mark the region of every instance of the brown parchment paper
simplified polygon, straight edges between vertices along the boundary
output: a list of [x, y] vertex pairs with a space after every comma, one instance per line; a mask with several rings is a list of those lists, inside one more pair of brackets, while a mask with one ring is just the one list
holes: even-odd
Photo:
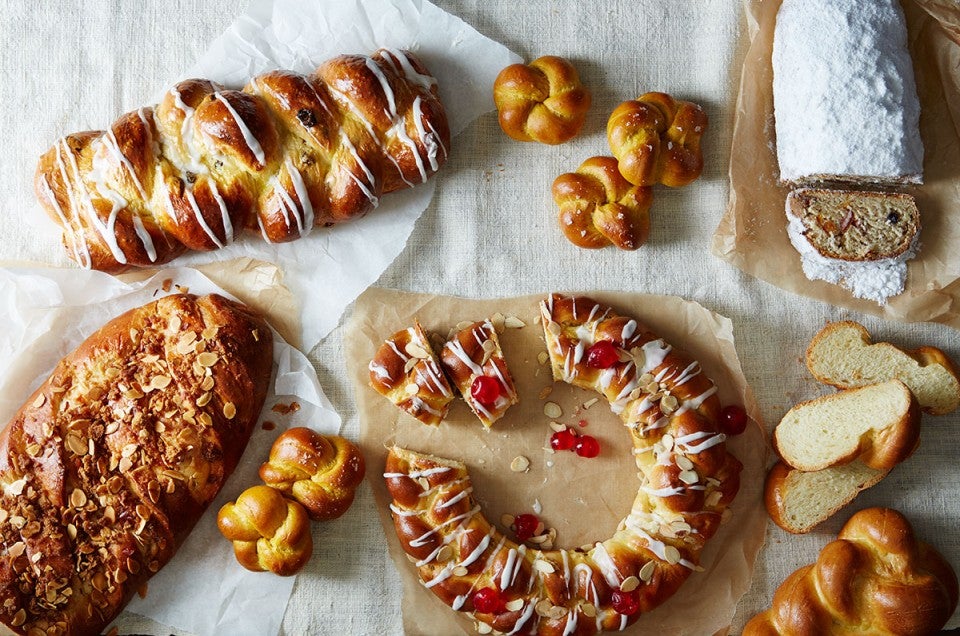
[[916, 197], [922, 220], [920, 255], [909, 263], [905, 292], [882, 305], [856, 298], [844, 288], [821, 281], [809, 281], [802, 272], [799, 255], [788, 240], [784, 208], [788, 188], [779, 186], [774, 131], [771, 59], [775, 18], [782, 0], [744, 0], [751, 40], [744, 63], [736, 108], [730, 166], [730, 195], [728, 208], [712, 240], [712, 252], [746, 272], [789, 291], [862, 312], [900, 321], [934, 321], [960, 328], [960, 222], [960, 71], [960, 5], [942, 0], [906, 0], [902, 2], [908, 24], [909, 44], [914, 64], [921, 107], [920, 128], [925, 147], [924, 184], [907, 190]]
[[[389, 498], [382, 476], [387, 446], [394, 444], [466, 462], [474, 485], [474, 495], [488, 519], [509, 534], [499, 521], [504, 513], [533, 512], [535, 500], [542, 506], [541, 520], [558, 530], [558, 548], [573, 548], [610, 537], [621, 519], [628, 514], [639, 485], [628, 435], [602, 399], [586, 410], [581, 405], [597, 394], [552, 381], [549, 365], [539, 365], [537, 353], [545, 351], [541, 325], [534, 323], [542, 295], [490, 300], [424, 295], [372, 288], [360, 296], [343, 335], [349, 376], [355, 386], [361, 426], [360, 440], [389, 548], [403, 583], [403, 621], [406, 634], [474, 633], [472, 621], [444, 605], [422, 586], [414, 568], [399, 545], [388, 510]], [[518, 329], [505, 328], [500, 337], [521, 401], [487, 432], [460, 399], [454, 403], [447, 419], [438, 427], [427, 427], [394, 406], [368, 386], [368, 362], [385, 339], [418, 319], [428, 331], [445, 337], [458, 322], [488, 318], [496, 312], [520, 318], [528, 326]], [[738, 599], [748, 589], [756, 555], [762, 546], [767, 519], [761, 501], [766, 449], [762, 425], [751, 425], [746, 433], [729, 441], [732, 452], [743, 462], [742, 484], [729, 520], [708, 545], [703, 557], [704, 572], [692, 574], [679, 593], [626, 631], [681, 636], [712, 635], [730, 625]], [[730, 321], [696, 304], [673, 297], [597, 292], [588, 295], [644, 322], [656, 333], [700, 361], [706, 373], [717, 382], [722, 403], [742, 403], [756, 423], [760, 414], [736, 356]], [[588, 423], [582, 431], [599, 439], [602, 448], [599, 458], [583, 459], [570, 452], [549, 452], [549, 419], [542, 413], [545, 400], [538, 397], [544, 387], [553, 387], [548, 398], [564, 408], [560, 422], [575, 426], [582, 419]], [[508, 466], [520, 454], [531, 460], [529, 473], [513, 473]]]

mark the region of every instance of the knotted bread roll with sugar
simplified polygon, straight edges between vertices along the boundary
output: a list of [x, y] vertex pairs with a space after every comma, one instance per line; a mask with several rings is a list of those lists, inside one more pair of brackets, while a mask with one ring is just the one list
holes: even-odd
[[633, 100], [621, 103], [612, 113], [607, 124], [608, 141], [614, 156], [618, 159], [620, 172], [631, 184], [651, 187], [658, 182], [670, 187], [680, 187], [688, 184], [700, 177], [703, 167], [703, 158], [700, 145], [702, 136], [708, 127], [708, 117], [701, 107], [691, 102], [678, 100], [663, 92], [649, 92]]
[[206, 80], [190, 79], [173, 86], [156, 107], [143, 107], [120, 117], [108, 130], [77, 133], [62, 138], [40, 158], [35, 179], [36, 195], [51, 218], [63, 228], [63, 242], [79, 265], [112, 272], [164, 263], [187, 250], [214, 250], [228, 245], [248, 229], [269, 242], [285, 242], [307, 235], [316, 226], [326, 226], [360, 216], [378, 206], [381, 195], [425, 182], [446, 161], [450, 132], [434, 79], [412, 53], [383, 48], [372, 56], [346, 55], [329, 60], [310, 76], [277, 70], [256, 77], [239, 92]]
[[575, 172], [562, 174], [554, 182], [552, 188], [553, 197], [560, 209], [559, 222], [564, 235], [577, 246], [587, 248], [600, 248], [612, 245], [625, 250], [635, 250], [646, 242], [650, 229], [649, 209], [652, 203], [652, 188], [633, 185], [623, 178], [618, 169], [616, 160], [610, 157], [590, 157]]

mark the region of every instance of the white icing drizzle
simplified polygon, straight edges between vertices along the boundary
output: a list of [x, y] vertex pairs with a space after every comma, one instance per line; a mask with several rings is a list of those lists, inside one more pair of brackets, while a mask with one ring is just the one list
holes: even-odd
[[457, 595], [451, 605], [453, 610], [457, 611], [461, 610], [467, 598], [467, 595]]
[[303, 218], [303, 225], [301, 231], [301, 236], [309, 234], [314, 224], [314, 210], [301, 174], [289, 156], [288, 155], [284, 163], [290, 177], [299, 200]]
[[441, 474], [451, 470], [453, 467], [439, 466], [433, 468], [416, 471], [411, 471], [407, 473], [384, 473], [382, 477], [387, 478], [409, 477], [412, 479], [417, 479], [423, 477], [428, 477], [437, 474]]
[[397, 116], [396, 102], [394, 93], [387, 79], [380, 68], [371, 57], [365, 57], [364, 60], [366, 66], [376, 78], [380, 85], [382, 91], [388, 102], [388, 108], [385, 112], [389, 119], [396, 120]]
[[526, 604], [523, 612], [515, 624], [512, 630], [507, 635], [511, 636], [518, 633], [522, 629], [532, 616], [534, 612], [536, 604], [531, 602]]
[[705, 431], [700, 431], [679, 437], [675, 441], [675, 446], [681, 450], [685, 454], [697, 454], [722, 443], [726, 440], [726, 435], [722, 433], [713, 433]]
[[577, 628], [578, 622], [578, 613], [576, 610], [568, 611], [567, 618], [563, 632], [563, 636], [569, 636], [575, 633]]
[[700, 374], [701, 370], [697, 361], [694, 361], [687, 367], [683, 371], [673, 382], [674, 386], [680, 386], [684, 384], [694, 377]]
[[[439, 392], [444, 396], [449, 396], [450, 392], [447, 388], [439, 375], [439, 371], [435, 366], [433, 360], [427, 360], [425, 365], [417, 365], [415, 368], [415, 374], [424, 386], [434, 385]], [[422, 372], [423, 368], [427, 372], [425, 377]]]
[[280, 197], [281, 201], [281, 210], [283, 214], [287, 228], [291, 228], [290, 213], [292, 212], [300, 235], [302, 236], [304, 232], [304, 223], [300, 216], [298, 207], [284, 187], [280, 181], [278, 176], [275, 175], [269, 179], [269, 183]]
[[207, 183], [211, 193], [217, 202], [221, 212], [222, 223], [224, 230], [224, 241], [229, 244], [234, 240], [234, 232], [231, 219], [228, 211], [225, 202], [219, 192], [215, 180], [209, 177]]
[[436, 509], [443, 509], [447, 508], [468, 497], [473, 490], [473, 487], [467, 487], [459, 493], [453, 497], [443, 503], [438, 505]]
[[375, 208], [379, 206], [379, 199], [374, 193], [376, 186], [375, 178], [364, 161], [363, 162], [354, 145], [344, 131], [341, 128], [340, 133], [341, 143], [346, 147], [357, 164], [365, 174], [369, 185], [363, 183], [353, 172], [348, 170], [347, 173], [354, 181]]
[[675, 411], [675, 415], [679, 415], [691, 409], [696, 410], [702, 405], [704, 401], [717, 392], [718, 388], [714, 385], [708, 390], [693, 398], [684, 401], [680, 408]]
[[444, 482], [432, 487], [422, 491], [417, 497], [423, 497], [428, 496], [433, 493], [440, 489], [447, 488], [451, 488], [467, 480], [464, 478], [454, 480], [445, 482]]
[[[437, 80], [430, 75], [418, 73], [408, 58], [403, 51], [392, 48], [384, 48], [384, 50], [400, 64], [402, 71], [405, 78], [417, 84], [425, 90], [430, 91], [433, 87], [437, 85]], [[387, 56], [383, 56], [384, 60], [391, 63], [394, 69], [397, 69]]]
[[[573, 576], [579, 588], [579, 580], [578, 573], [582, 572], [586, 572], [586, 582], [584, 592], [584, 598], [596, 606], [599, 606], [598, 594], [593, 580], [594, 570], [584, 563], [578, 563], [573, 570]], [[593, 601], [591, 601], [590, 596], [592, 592]]]
[[459, 341], [455, 339], [446, 343], [445, 348], [449, 349], [474, 375], [483, 375], [483, 371], [481, 367], [474, 362], [466, 353]]
[[58, 144], [57, 149], [58, 161], [62, 162], [61, 153], [61, 147], [65, 148], [75, 182], [82, 191], [84, 201], [88, 210], [88, 218], [109, 249], [114, 259], [121, 264], [127, 264], [127, 258], [119, 246], [115, 230], [115, 224], [119, 208], [116, 201], [111, 200], [112, 208], [106, 225], [102, 222], [97, 213], [86, 185], [83, 181], [75, 158], [67, 143], [66, 138], [62, 138]]
[[410, 147], [417, 166], [418, 171], [421, 177], [421, 182], [425, 183], [428, 177], [428, 174], [418, 147], [414, 140], [407, 134], [406, 127], [406, 123], [405, 119], [400, 118], [394, 124], [390, 131], [394, 133], [400, 141]]
[[640, 374], [648, 373], [661, 365], [666, 357], [673, 348], [661, 340], [652, 340], [641, 346], [645, 357], [644, 367]]
[[[79, 220], [75, 206], [71, 206], [71, 212], [76, 222], [76, 226], [68, 221], [60, 205], [47, 180], [46, 175], [41, 175], [41, 183], [43, 187], [44, 194], [48, 199], [61, 222], [62, 227], [68, 232], [71, 238], [71, 248], [78, 263], [83, 267], [89, 269], [92, 265], [88, 245]], [[59, 158], [59, 147], [58, 149], [58, 168], [61, 172], [62, 181], [69, 186], [69, 181], [64, 171], [64, 167]]]
[[485, 536], [474, 550], [464, 559], [457, 564], [459, 566], [468, 567], [480, 558], [490, 544], [492, 537], [496, 531], [492, 526], [490, 530]]
[[621, 338], [624, 344], [633, 336], [636, 331], [637, 327], [637, 322], [631, 318], [624, 326], [621, 333]]
[[105, 147], [110, 153], [122, 166], [126, 168], [142, 199], [146, 200], [148, 197], [143, 186], [136, 173], [131, 163], [121, 150], [118, 141], [112, 127], [107, 130], [105, 135], [101, 137]]
[[437, 160], [438, 140], [435, 131], [428, 133], [424, 127], [423, 122], [422, 99], [418, 95], [413, 102], [413, 120], [418, 133], [424, 144], [427, 153], [427, 157], [431, 168], [434, 172], [438, 170], [439, 164]]
[[155, 182], [159, 183], [163, 189], [165, 194], [164, 198], [165, 206], [164, 206], [169, 218], [173, 221], [174, 225], [179, 226], [179, 218], [173, 206], [172, 193], [165, 181], [160, 162], [156, 163], [156, 169]]
[[595, 548], [591, 556], [599, 568], [607, 583], [613, 589], [618, 589], [623, 579], [623, 577], [609, 555], [602, 543], [599, 542], [595, 544]]
[[[401, 352], [397, 346], [395, 341], [391, 339], [386, 341], [386, 343], [402, 361], [406, 362], [408, 360], [408, 356], [405, 353]], [[417, 342], [415, 335], [412, 331], [412, 328], [407, 330], [411, 337], [411, 342]]]
[[155, 262], [157, 256], [155, 246], [149, 233], [146, 229], [139, 215], [135, 214], [132, 214], [132, 220], [135, 232], [143, 245], [151, 262]]
[[452, 518], [442, 523], [410, 542], [410, 547], [421, 547], [425, 545], [428, 538], [435, 534], [443, 528], [454, 523], [460, 523], [471, 518], [480, 511], [480, 507], [477, 506], [465, 513]]
[[262, 219], [258, 213], [257, 220], [258, 226], [262, 237], [265, 242], [269, 244], [272, 243], [266, 232]]
[[376, 374], [380, 378], [386, 380], [392, 380], [391, 376], [387, 370], [383, 365], [378, 364], [371, 360], [368, 366], [368, 370]]
[[[642, 538], [647, 541], [648, 549], [656, 555], [661, 561], [668, 562], [666, 558], [666, 543], [655, 539], [641, 528], [635, 525], [630, 528]], [[680, 563], [690, 569], [695, 569], [694, 565], [685, 559], [681, 559]], [[628, 517], [627, 522], [630, 523], [630, 517]]]
[[181, 125], [181, 137], [189, 162], [186, 167], [192, 171], [197, 172], [207, 172], [206, 166], [202, 163], [200, 154], [197, 150], [192, 128], [192, 121], [195, 109], [189, 106], [182, 100], [182, 96], [177, 89], [174, 87], [170, 89], [170, 93], [174, 98], [175, 105], [184, 113], [184, 118]]
[[224, 245], [205, 221], [194, 195], [192, 188], [187, 187], [184, 191], [186, 197], [194, 213], [194, 216], [197, 222], [214, 244], [219, 248], [225, 247]]
[[501, 574], [499, 585], [500, 590], [503, 591], [513, 584], [520, 570], [526, 551], [526, 546], [522, 545], [515, 549], [511, 548], [508, 553], [507, 561]]
[[265, 166], [265, 154], [259, 142], [255, 136], [227, 99], [219, 92], [214, 93], [215, 98], [225, 106], [237, 125], [246, 144], [255, 157], [257, 161], [261, 166]]
[[428, 581], [423, 581], [423, 584], [426, 588], [430, 588], [444, 581], [452, 576], [454, 565], [452, 562], [446, 565], [434, 578]]

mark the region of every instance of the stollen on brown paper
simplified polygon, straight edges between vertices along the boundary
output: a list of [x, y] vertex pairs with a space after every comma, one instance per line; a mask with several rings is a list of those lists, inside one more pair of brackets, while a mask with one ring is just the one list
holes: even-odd
[[805, 278], [798, 254], [790, 244], [784, 207], [789, 188], [779, 185], [774, 132], [771, 58], [775, 21], [781, 0], [744, 0], [751, 40], [744, 62], [736, 107], [729, 174], [730, 196], [726, 212], [712, 239], [712, 253], [750, 274], [786, 290], [873, 315], [906, 322], [935, 321], [960, 329], [960, 251], [954, 249], [960, 238], [960, 78], [955, 69], [960, 67], [960, 6], [929, 0], [906, 0], [902, 2], [908, 25], [908, 37], [921, 105], [920, 129], [925, 148], [923, 185], [904, 190], [916, 197], [922, 224], [918, 256], [909, 262], [905, 291], [882, 306], [868, 300], [857, 299], [843, 287]]
[[[609, 537], [630, 509], [638, 484], [629, 436], [602, 399], [585, 408], [596, 394], [553, 381], [549, 365], [539, 363], [538, 354], [545, 350], [541, 326], [535, 322], [539, 303], [548, 293], [517, 298], [480, 300], [418, 294], [371, 288], [359, 298], [343, 335], [349, 378], [354, 383], [361, 424], [361, 442], [388, 547], [403, 583], [403, 619], [405, 634], [475, 633], [472, 621], [442, 604], [421, 582], [398, 543], [388, 508], [390, 500], [382, 477], [387, 447], [392, 444], [466, 462], [474, 487], [474, 494], [486, 517], [505, 532], [500, 517], [541, 509], [540, 519], [558, 532], [557, 547], [570, 548]], [[418, 319], [426, 330], [443, 336], [458, 323], [491, 317], [496, 313], [521, 319], [525, 327], [504, 327], [500, 339], [521, 400], [487, 432], [462, 400], [454, 403], [447, 419], [437, 427], [426, 426], [399, 410], [368, 386], [368, 363], [384, 339]], [[744, 464], [740, 491], [731, 508], [731, 517], [706, 547], [702, 564], [706, 571], [693, 574], [675, 596], [624, 632], [711, 636], [729, 625], [740, 597], [749, 587], [754, 561], [763, 542], [767, 519], [760, 500], [766, 449], [762, 427], [752, 424], [744, 435], [727, 440], [729, 450]], [[756, 422], [760, 413], [740, 368], [733, 342], [731, 322], [698, 305], [678, 298], [637, 294], [588, 292], [584, 294], [642, 322], [667, 341], [701, 362], [705, 373], [717, 383], [722, 404], [742, 404]], [[589, 460], [568, 452], [549, 452], [550, 419], [569, 425], [600, 440], [601, 454]], [[560, 405], [564, 414], [559, 418], [546, 417], [543, 407], [548, 400]], [[520, 455], [530, 460], [528, 472], [512, 472], [509, 465]], [[548, 398], [539, 398], [545, 387], [552, 387]], [[581, 419], [588, 423], [585, 429], [576, 425]]]

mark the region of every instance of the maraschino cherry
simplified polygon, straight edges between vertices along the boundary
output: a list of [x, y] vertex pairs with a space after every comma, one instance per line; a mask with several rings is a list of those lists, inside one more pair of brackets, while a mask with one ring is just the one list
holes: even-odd
[[738, 435], [744, 432], [748, 421], [748, 417], [745, 411], [742, 407], [735, 405], [730, 405], [723, 408], [721, 412], [720, 423], [722, 431], [729, 435]]
[[626, 592], [619, 590], [615, 590], [611, 596], [611, 605], [614, 610], [620, 614], [629, 616], [635, 614], [639, 609], [639, 599], [636, 592]]
[[477, 590], [473, 596], [473, 604], [476, 612], [484, 614], [498, 614], [503, 612], [506, 608], [506, 600], [500, 592], [496, 588], [490, 587], [486, 587]]
[[517, 515], [514, 519], [513, 527], [516, 537], [519, 542], [524, 542], [534, 536], [540, 524], [539, 520], [535, 515], [527, 513]]
[[578, 456], [586, 458], [592, 458], [598, 456], [600, 452], [600, 443], [593, 437], [588, 435], [585, 435], [578, 437], [574, 449]]
[[483, 405], [489, 405], [494, 403], [501, 394], [501, 385], [496, 379], [488, 376], [480, 375], [473, 382], [471, 386], [471, 396], [477, 402]]
[[568, 428], [564, 428], [563, 430], [554, 432], [550, 439], [550, 445], [555, 451], [572, 450], [576, 444], [577, 438], [576, 434]]
[[616, 364], [620, 359], [615, 346], [609, 341], [605, 340], [601, 340], [596, 342], [587, 349], [587, 365], [592, 368], [603, 369], [609, 368]]

